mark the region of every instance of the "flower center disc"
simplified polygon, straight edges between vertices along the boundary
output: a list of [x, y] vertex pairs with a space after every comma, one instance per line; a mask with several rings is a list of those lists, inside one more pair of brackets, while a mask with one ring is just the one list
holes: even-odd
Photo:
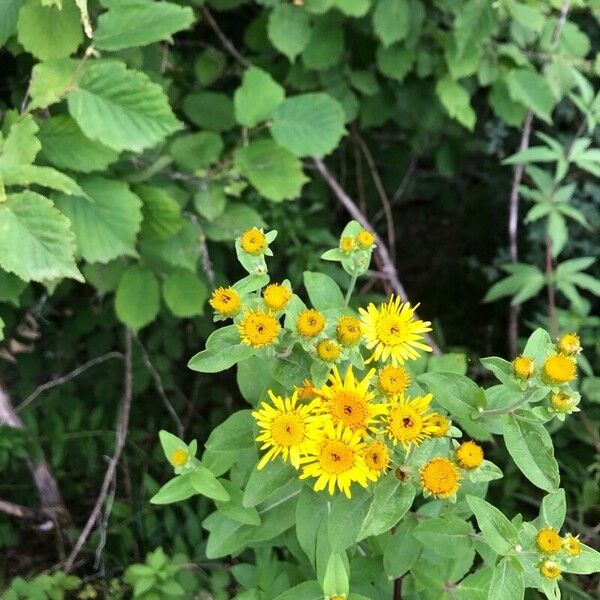
[[352, 392], [344, 391], [337, 391], [333, 396], [330, 402], [330, 412], [336, 423], [341, 421], [347, 426], [354, 430], [360, 429], [366, 427], [368, 418], [368, 409], [365, 401]]
[[389, 427], [394, 436], [399, 440], [409, 441], [417, 439], [423, 428], [423, 420], [416, 410], [408, 406], [395, 408], [390, 415]]
[[385, 344], [391, 346], [402, 344], [406, 341], [407, 333], [406, 323], [402, 318], [397, 315], [384, 315], [379, 318], [376, 327], [378, 338]]
[[271, 435], [276, 444], [282, 446], [290, 446], [300, 444], [304, 438], [304, 423], [296, 414], [283, 414], [274, 419], [271, 428]]
[[329, 474], [340, 474], [352, 468], [354, 460], [354, 453], [347, 445], [340, 441], [336, 440], [332, 440], [326, 442], [321, 449], [320, 461], [323, 471]]

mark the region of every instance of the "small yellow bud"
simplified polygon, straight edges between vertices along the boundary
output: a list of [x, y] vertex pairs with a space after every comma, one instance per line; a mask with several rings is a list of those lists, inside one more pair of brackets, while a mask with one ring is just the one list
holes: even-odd
[[568, 394], [559, 392], [552, 395], [550, 401], [551, 406], [556, 412], [563, 413], [570, 413], [575, 404], [574, 398]]
[[326, 362], [334, 362], [340, 356], [341, 348], [339, 344], [333, 340], [329, 339], [321, 340], [317, 345], [317, 353], [320, 359]]
[[546, 578], [551, 580], [555, 580], [561, 578], [561, 571], [560, 567], [558, 563], [552, 560], [543, 560], [539, 566], [539, 570], [542, 575]]
[[348, 236], [343, 236], [340, 241], [340, 248], [343, 252], [348, 253], [352, 252], [355, 248], [355, 241], [352, 237]]
[[189, 454], [187, 449], [179, 448], [172, 452], [170, 457], [170, 461], [173, 466], [177, 468], [182, 467], [188, 462], [189, 458]]
[[570, 356], [576, 355], [581, 349], [580, 340], [578, 336], [574, 333], [567, 333], [560, 337], [557, 343], [557, 348], [560, 353]]
[[360, 231], [356, 237], [357, 245], [362, 249], [368, 250], [373, 246], [375, 239], [374, 235], [370, 232], [364, 229]]
[[531, 358], [521, 355], [514, 359], [512, 363], [514, 375], [519, 379], [523, 380], [527, 380], [533, 375], [535, 367], [534, 361]]

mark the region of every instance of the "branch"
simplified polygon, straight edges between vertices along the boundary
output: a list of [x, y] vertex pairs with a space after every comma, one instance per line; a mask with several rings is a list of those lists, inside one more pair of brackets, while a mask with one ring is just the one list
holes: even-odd
[[132, 399], [132, 331], [126, 328], [125, 335], [125, 357], [124, 390], [121, 408], [116, 430], [115, 440], [115, 450], [107, 468], [98, 498], [92, 511], [72, 551], [66, 560], [64, 569], [67, 573], [71, 571], [77, 558], [102, 512], [102, 507], [108, 495], [115, 473], [117, 466], [124, 448], [127, 436]]
[[[408, 302], [408, 296], [404, 287], [399, 279], [397, 271], [391, 258], [388, 250], [385, 244], [377, 234], [365, 215], [361, 212], [352, 199], [341, 187], [335, 178], [328, 169], [321, 159], [315, 158], [313, 162], [316, 168], [337, 198], [346, 209], [353, 219], [360, 223], [364, 228], [369, 230], [375, 235], [377, 244], [375, 250], [376, 255], [379, 257], [381, 264], [381, 271], [390, 283], [395, 293], [401, 298], [403, 302]], [[425, 334], [425, 338], [427, 342], [432, 348], [435, 355], [442, 355], [441, 351], [430, 335]]]
[[221, 42], [226, 51], [236, 60], [242, 65], [247, 68], [252, 67], [252, 63], [242, 55], [240, 53], [229, 39], [220, 28], [208, 8], [203, 5], [200, 9], [202, 16], [213, 30]]
[[0, 499], [0, 511], [15, 517], [25, 519], [33, 520], [37, 519], [37, 512], [30, 508]]

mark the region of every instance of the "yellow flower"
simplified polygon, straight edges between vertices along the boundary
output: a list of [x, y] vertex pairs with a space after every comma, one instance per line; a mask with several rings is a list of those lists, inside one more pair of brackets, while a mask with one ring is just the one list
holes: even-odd
[[401, 394], [407, 390], [411, 382], [411, 378], [407, 370], [402, 367], [385, 366], [379, 373], [378, 380], [378, 387], [386, 395], [391, 396]]
[[552, 580], [556, 580], [561, 578], [561, 570], [559, 565], [557, 562], [547, 559], [541, 562], [539, 566], [539, 570], [542, 575], [546, 578]]
[[431, 434], [432, 437], [443, 437], [447, 434], [449, 430], [451, 425], [451, 421], [442, 415], [438, 413], [432, 413], [429, 419], [429, 423], [431, 426], [436, 428]]
[[321, 313], [314, 309], [304, 309], [299, 315], [297, 319], [296, 326], [297, 332], [304, 337], [314, 337], [321, 333], [325, 326], [325, 318]]
[[355, 248], [355, 241], [352, 237], [348, 236], [343, 236], [340, 240], [340, 248], [343, 252], [348, 253], [352, 252]]
[[291, 398], [283, 398], [274, 394], [270, 389], [268, 393], [273, 405], [261, 401], [261, 409], [251, 412], [261, 431], [255, 440], [262, 443], [260, 450], [268, 450], [262, 457], [256, 468], [260, 470], [270, 461], [281, 455], [284, 461], [289, 461], [295, 468], [299, 468], [301, 456], [307, 453], [309, 441], [318, 434], [319, 426], [319, 417], [314, 416], [315, 403], [297, 405], [298, 395], [295, 391]]
[[187, 449], [181, 448], [176, 448], [171, 454], [169, 460], [172, 465], [177, 468], [183, 467], [188, 462], [190, 457]]
[[573, 358], [559, 354], [555, 354], [547, 358], [543, 366], [543, 378], [545, 382], [554, 385], [560, 385], [575, 380], [577, 375], [576, 370], [576, 363]]
[[362, 318], [363, 334], [365, 338], [367, 348], [374, 351], [367, 363], [377, 359], [385, 363], [389, 358], [394, 366], [401, 364], [408, 359], [415, 359], [420, 356], [418, 349], [429, 352], [433, 349], [421, 341], [424, 333], [431, 331], [430, 322], [414, 320], [414, 314], [418, 305], [413, 307], [408, 303], [401, 303], [400, 297], [392, 295], [388, 303], [382, 303], [379, 309], [371, 302], [366, 309], [359, 308]]
[[361, 325], [359, 320], [351, 316], [341, 316], [338, 322], [336, 328], [338, 340], [343, 344], [347, 346], [350, 346], [358, 342], [362, 336]]
[[226, 288], [220, 287], [213, 291], [213, 293], [209, 303], [218, 314], [228, 317], [231, 317], [237, 314], [241, 307], [241, 298], [239, 293], [234, 288], [230, 287]]
[[318, 393], [317, 389], [314, 387], [313, 382], [309, 379], [305, 379], [302, 384], [302, 386], [295, 386], [295, 390], [298, 394], [298, 397], [303, 400], [312, 399], [316, 397]]
[[365, 250], [370, 249], [373, 245], [375, 238], [373, 234], [367, 230], [363, 229], [356, 235], [356, 240], [360, 248]]
[[436, 431], [437, 427], [431, 423], [431, 415], [426, 414], [429, 409], [429, 405], [432, 399], [432, 393], [410, 400], [403, 397], [399, 399], [393, 398], [390, 406], [387, 421], [387, 433], [395, 446], [399, 441], [405, 449], [409, 448], [411, 444], [417, 445], [430, 436]]
[[550, 401], [551, 406], [556, 412], [561, 413], [570, 413], [575, 404], [574, 398], [570, 395], [562, 392], [552, 394]]
[[286, 287], [280, 284], [275, 283], [267, 286], [263, 292], [263, 298], [268, 308], [274, 311], [278, 311], [283, 310], [288, 303], [292, 296], [291, 291]]
[[523, 380], [527, 380], [533, 375], [535, 367], [534, 361], [530, 358], [526, 356], [520, 355], [515, 358], [512, 363], [514, 375], [519, 379]]
[[340, 356], [341, 348], [339, 344], [335, 341], [331, 339], [326, 339], [321, 341], [317, 345], [317, 353], [320, 359], [326, 362], [334, 362]]
[[468, 441], [461, 444], [455, 451], [455, 457], [457, 462], [462, 468], [469, 469], [474, 469], [480, 466], [484, 458], [484, 454], [481, 446], [472, 441]]
[[255, 310], [246, 312], [243, 318], [237, 326], [240, 333], [241, 343], [258, 348], [274, 343], [281, 328], [279, 321], [269, 312], [261, 310]]
[[578, 538], [578, 536], [572, 536], [571, 534], [567, 534], [563, 540], [562, 545], [568, 555], [573, 556], [578, 556], [582, 551], [581, 547], [581, 543]]
[[450, 498], [456, 494], [460, 486], [460, 481], [461, 477], [460, 472], [454, 463], [444, 457], [438, 457], [427, 462], [420, 472], [421, 485], [426, 493], [437, 498]]
[[376, 481], [389, 467], [391, 460], [389, 451], [386, 445], [380, 442], [370, 442], [364, 449], [364, 461], [369, 470], [369, 479]]
[[243, 233], [240, 239], [242, 249], [247, 253], [253, 255], [258, 255], [264, 252], [268, 245], [266, 237], [262, 230], [254, 227]]
[[536, 536], [535, 541], [537, 547], [539, 551], [548, 554], [557, 554], [560, 550], [562, 546], [562, 539], [555, 529], [547, 527], [539, 530]]
[[560, 337], [557, 343], [557, 348], [559, 352], [566, 355], [571, 356], [575, 355], [579, 353], [581, 349], [580, 340], [578, 335], [574, 333], [567, 333]]
[[340, 422], [336, 428], [331, 421], [325, 421], [323, 432], [321, 438], [312, 444], [306, 456], [301, 459], [303, 469], [300, 479], [312, 477], [318, 478], [313, 487], [315, 491], [321, 491], [327, 489], [330, 495], [334, 494], [336, 487], [349, 498], [351, 497], [351, 486], [355, 481], [365, 488], [367, 486], [368, 470], [363, 457], [364, 444], [361, 440], [361, 433], [345, 427]]
[[371, 401], [374, 395], [369, 389], [369, 383], [374, 374], [374, 369], [370, 370], [361, 382], [355, 377], [351, 365], [347, 370], [343, 380], [336, 366], [334, 366], [327, 384], [318, 390], [318, 395], [323, 401], [322, 406], [325, 412], [331, 416], [334, 425], [341, 423], [346, 427], [354, 431], [364, 432], [368, 429], [372, 429], [376, 423], [379, 416], [386, 413], [388, 407], [384, 404], [376, 404]]

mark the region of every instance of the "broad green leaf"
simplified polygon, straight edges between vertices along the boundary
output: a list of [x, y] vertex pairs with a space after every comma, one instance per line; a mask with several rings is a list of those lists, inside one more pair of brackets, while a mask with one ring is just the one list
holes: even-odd
[[44, 108], [61, 100], [67, 92], [69, 88], [75, 81], [77, 67], [78, 63], [75, 59], [63, 58], [40, 63], [36, 64], [32, 71], [30, 90], [31, 101], [29, 104], [29, 110], [40, 108]]
[[4, 142], [0, 146], [0, 170], [9, 167], [31, 164], [35, 159], [41, 147], [36, 135], [38, 131], [38, 127], [31, 115], [26, 115], [13, 123]]
[[298, 55], [305, 49], [309, 42], [311, 33], [310, 25], [307, 13], [300, 8], [289, 4], [278, 4], [270, 14], [268, 24], [268, 37], [274, 47], [285, 55], [293, 62], [296, 56]]
[[194, 21], [194, 15], [191, 7], [182, 7], [170, 2], [144, 2], [134, 4], [126, 3], [114, 5], [109, 11], [100, 15], [94, 37], [94, 45], [99, 49], [112, 51], [127, 48], [144, 46], [168, 38], [176, 32], [190, 27]]
[[224, 422], [219, 425], [211, 432], [205, 445], [206, 449], [215, 453], [234, 452], [238, 453], [242, 450], [255, 445], [253, 428], [255, 423], [250, 410], [239, 410], [227, 418]]
[[470, 130], [474, 129], [476, 119], [476, 115], [470, 103], [470, 97], [468, 91], [461, 85], [448, 76], [438, 81], [436, 85], [436, 93], [442, 104], [450, 116]]
[[142, 205], [141, 209], [143, 217], [141, 228], [141, 232], [144, 237], [162, 240], [169, 238], [181, 230], [184, 222], [181, 213], [181, 205], [163, 189], [156, 186], [135, 186], [134, 193], [142, 200]]
[[64, 277], [84, 281], [74, 261], [75, 239], [68, 220], [53, 204], [49, 199], [31, 191], [16, 194], [8, 195], [5, 202], [0, 203], [0, 265], [5, 271], [12, 272], [24, 281], [41, 281], [58, 279]]
[[183, 111], [190, 121], [199, 127], [215, 131], [226, 131], [234, 127], [235, 123], [233, 103], [230, 97], [224, 94], [212, 92], [200, 92], [202, 93], [191, 94], [185, 97], [182, 105]]
[[224, 213], [227, 202], [227, 198], [223, 187], [217, 183], [209, 182], [209, 183], [201, 185], [194, 195], [193, 202], [197, 213], [209, 221], [213, 221]]
[[27, 0], [25, 4], [20, 10], [17, 25], [18, 39], [25, 49], [40, 60], [49, 60], [67, 57], [75, 51], [83, 40], [83, 34], [79, 10], [75, 4], [74, 0], [63, 0], [62, 11], [55, 7], [45, 7], [37, 0]]
[[212, 164], [218, 162], [224, 147], [224, 145], [220, 135], [214, 132], [201, 132], [182, 136], [177, 138], [171, 146], [170, 152], [177, 165], [193, 171], [209, 167]]
[[558, 531], [562, 529], [566, 514], [566, 506], [565, 489], [560, 489], [555, 492], [549, 494], [544, 497], [542, 501], [541, 512], [540, 516], [544, 525], [552, 527]]
[[105, 170], [109, 165], [117, 160], [119, 156], [118, 152], [96, 141], [92, 141], [84, 135], [74, 119], [67, 115], [57, 115], [43, 121], [40, 127], [38, 137], [42, 145], [41, 153], [50, 163], [59, 168], [72, 170], [86, 173]]
[[261, 519], [257, 509], [254, 507], [244, 507], [242, 504], [243, 491], [238, 487], [224, 479], [219, 481], [229, 495], [229, 501], [216, 500], [216, 505], [219, 511], [231, 518], [244, 524], [253, 525], [257, 526], [261, 524]]
[[354, 545], [358, 537], [359, 531], [368, 511], [371, 499], [370, 495], [367, 491], [361, 490], [353, 491], [351, 502], [343, 494], [337, 494], [330, 503], [331, 507], [327, 519], [327, 531], [332, 552], [342, 552]]
[[322, 273], [306, 271], [303, 275], [304, 285], [306, 289], [311, 303], [314, 308], [320, 311], [331, 309], [342, 308], [344, 304], [344, 297], [336, 282], [332, 278], [327, 275]]
[[159, 284], [153, 273], [147, 268], [140, 266], [133, 266], [126, 270], [121, 279], [115, 297], [115, 308], [119, 320], [129, 327], [137, 331], [155, 320], [160, 308], [160, 295]]
[[85, 192], [80, 187], [77, 182], [63, 173], [51, 167], [42, 167], [34, 165], [19, 165], [4, 168], [0, 167], [0, 176], [3, 178], [5, 186], [18, 185], [26, 187], [32, 185], [37, 185], [59, 191], [65, 194], [72, 195], [85, 195]]
[[563, 568], [566, 572], [578, 574], [597, 574], [600, 570], [600, 552], [582, 543], [582, 551], [580, 555], [576, 557], [567, 565]]
[[349, 576], [346, 567], [343, 555], [339, 553], [332, 553], [328, 561], [323, 582], [323, 591], [325, 595], [331, 598], [335, 595], [346, 595], [349, 590]]
[[[298, 197], [304, 184], [309, 179], [303, 174], [301, 161], [288, 150], [281, 147], [271, 140], [265, 139], [252, 142], [248, 145], [237, 150], [234, 155], [235, 164], [240, 171], [257, 190], [261, 195], [270, 200], [277, 202]], [[223, 218], [232, 210], [234, 205], [230, 205]], [[217, 224], [214, 220], [213, 226]]]
[[193, 70], [195, 77], [202, 86], [207, 86], [213, 83], [222, 73], [227, 63], [225, 55], [221, 52], [212, 47], [207, 47], [196, 59], [194, 63]]
[[24, 4], [25, 0], [5, 0], [0, 3], [0, 47], [2, 47], [11, 36], [16, 33], [18, 14], [21, 7]]
[[86, 261], [106, 263], [120, 256], [138, 256], [135, 247], [136, 237], [141, 225], [142, 217], [140, 199], [132, 193], [124, 182], [92, 176], [81, 180], [81, 185], [89, 198], [66, 196], [61, 196], [56, 199], [57, 206], [70, 220], [76, 236], [78, 252]]
[[387, 77], [402, 82], [406, 76], [411, 70], [415, 59], [415, 55], [413, 51], [399, 44], [395, 44], [388, 47], [381, 46], [377, 48], [376, 60], [378, 70]]
[[19, 297], [27, 286], [27, 282], [23, 281], [13, 274], [0, 270], [0, 302], [7, 302], [18, 306], [19, 302]]
[[330, 153], [335, 149], [345, 132], [344, 124], [345, 116], [342, 106], [328, 94], [318, 92], [302, 95], [286, 99], [274, 113], [271, 129], [272, 134], [278, 144], [299, 156], [323, 156]]
[[158, 269], [166, 271], [173, 267], [177, 267], [191, 271], [196, 272], [200, 252], [199, 243], [199, 230], [196, 224], [184, 218], [183, 225], [177, 233], [166, 239], [146, 239], [140, 242], [140, 251], [145, 261], [150, 263]]
[[275, 460], [267, 463], [263, 469], [259, 470], [254, 468], [251, 473], [245, 488], [243, 500], [243, 506], [255, 506], [266, 500], [289, 481], [296, 476], [292, 466], [280, 460]]
[[172, 454], [178, 449], [187, 449], [188, 446], [185, 442], [169, 432], [165, 430], [161, 430], [159, 433], [159, 438], [165, 457], [169, 460]]
[[492, 567], [483, 567], [461, 580], [457, 585], [456, 596], [456, 600], [487, 600], [493, 571]]
[[277, 596], [274, 600], [323, 600], [323, 592], [320, 584], [316, 581], [305, 581]]
[[226, 501], [230, 499], [229, 495], [223, 486], [212, 473], [212, 472], [203, 465], [199, 464], [194, 471], [189, 474], [190, 478], [190, 483], [196, 492], [215, 500]]
[[216, 350], [207, 349], [200, 352], [193, 356], [188, 363], [188, 368], [197, 371], [207, 373], [215, 373], [223, 371], [230, 368], [238, 362], [251, 356], [257, 351], [251, 346], [239, 343], [228, 348], [226, 352], [220, 349]]
[[296, 536], [300, 546], [308, 558], [312, 566], [316, 569], [322, 553], [330, 553], [327, 525], [329, 512], [328, 501], [324, 495], [315, 493], [311, 487], [306, 486], [301, 490], [296, 508], [295, 521]]
[[536, 486], [548, 492], [555, 492], [558, 488], [560, 481], [558, 464], [554, 456], [554, 450], [551, 438], [547, 431], [542, 423], [525, 421], [511, 415], [505, 418], [503, 433], [506, 446], [509, 453], [523, 474]]
[[510, 98], [505, 80], [500, 78], [495, 81], [490, 90], [488, 98], [491, 107], [498, 117], [505, 121], [508, 125], [516, 127], [521, 125], [527, 113], [527, 109], [521, 102], [516, 102]]
[[138, 71], [128, 70], [123, 63], [116, 61], [107, 61], [101, 60], [87, 65], [77, 82], [77, 87], [68, 94], [68, 110], [88, 138], [96, 140], [117, 151], [128, 150], [138, 152], [155, 145], [168, 135], [179, 129], [181, 125], [173, 115], [166, 96], [160, 86], [152, 82], [148, 76]]
[[383, 561], [385, 573], [389, 576], [395, 578], [401, 577], [411, 568], [418, 558], [422, 548], [421, 544], [412, 534], [417, 524], [416, 518], [406, 517], [399, 524], [392, 534], [384, 550]]
[[307, 69], [324, 70], [330, 68], [337, 64], [342, 57], [344, 49], [344, 30], [339, 19], [325, 17], [320, 19], [314, 24], [308, 46], [304, 50], [302, 54], [302, 60]]
[[378, 0], [373, 15], [373, 26], [376, 34], [382, 42], [385, 47], [389, 46], [393, 43], [404, 39], [407, 35], [409, 31], [411, 16], [410, 4], [406, 1], [390, 0]]
[[333, 0], [338, 9], [342, 13], [352, 17], [362, 17], [367, 13], [372, 3], [372, 0]]
[[481, 498], [468, 495], [467, 500], [469, 506], [475, 515], [479, 528], [483, 534], [486, 541], [493, 550], [499, 554], [503, 555], [509, 552], [519, 541], [518, 531], [512, 523], [496, 508]]
[[507, 557], [500, 562], [493, 570], [489, 591], [488, 600], [522, 600], [524, 596], [525, 589], [523, 575], [523, 568], [516, 558], [512, 557]]
[[166, 304], [169, 309], [176, 317], [185, 318], [203, 314], [204, 306], [209, 294], [209, 290], [205, 283], [194, 274], [189, 271], [179, 271], [169, 275], [163, 284], [163, 296]]
[[456, 516], [450, 515], [443, 518], [434, 518], [425, 520], [418, 524], [411, 534], [426, 547], [430, 547], [433, 551], [442, 556], [451, 558], [459, 556], [470, 551], [473, 546], [473, 541], [472, 537], [474, 533], [472, 525]]
[[513, 69], [506, 77], [506, 82], [510, 96], [514, 101], [522, 103], [541, 119], [550, 124], [552, 109], [557, 102], [548, 83], [544, 77], [536, 72], [529, 69], [521, 69]]
[[247, 127], [253, 127], [270, 118], [277, 107], [284, 101], [285, 91], [269, 74], [262, 70], [252, 67], [244, 73], [242, 84], [236, 91], [234, 95], [234, 106], [236, 119], [238, 123]]
[[192, 485], [189, 474], [186, 474], [177, 476], [161, 487], [161, 489], [150, 499], [150, 503], [160, 505], [169, 504], [185, 500], [197, 494], [197, 492]]

